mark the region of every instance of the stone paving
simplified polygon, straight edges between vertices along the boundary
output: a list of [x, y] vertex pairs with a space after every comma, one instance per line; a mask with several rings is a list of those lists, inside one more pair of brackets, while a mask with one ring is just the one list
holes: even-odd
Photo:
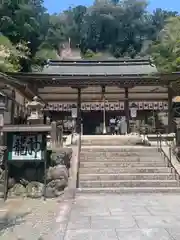
[[146, 195], [109, 195], [78, 195], [73, 205], [67, 227], [64, 240], [91, 240], [95, 239], [102, 240], [155, 240], [180, 240], [180, 196], [176, 195], [162, 195], [158, 194]]
[[42, 200], [25, 200], [10, 202], [0, 205], [0, 240], [16, 240], [20, 239], [31, 240], [92, 240], [168, 240], [180, 240], [180, 195], [170, 194], [152, 194], [146, 195], [142, 194], [130, 195], [104, 194], [78, 194], [75, 200], [71, 201], [58, 202], [57, 200], [48, 200], [45, 202]]

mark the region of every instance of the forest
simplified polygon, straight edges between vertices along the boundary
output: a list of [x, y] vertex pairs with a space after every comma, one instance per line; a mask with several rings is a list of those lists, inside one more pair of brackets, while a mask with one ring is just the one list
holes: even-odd
[[149, 3], [145, 0], [95, 0], [92, 6], [88, 7], [84, 6], [77, 6], [60, 13], [49, 14], [44, 7], [43, 0], [26, 0], [22, 1], [4, 0], [0, 5], [0, 72], [14, 72], [18, 71], [27, 72], [41, 70], [42, 66], [46, 63], [47, 59], [60, 59], [59, 54], [64, 43], [69, 41], [72, 49], [76, 48], [80, 49], [82, 58], [89, 59], [107, 53], [116, 58], [128, 57], [130, 58], [150, 56], [161, 72], [166, 72], [179, 71], [180, 67], [180, 16], [178, 12], [160, 9], [156, 9], [152, 12], [148, 12], [147, 8]]

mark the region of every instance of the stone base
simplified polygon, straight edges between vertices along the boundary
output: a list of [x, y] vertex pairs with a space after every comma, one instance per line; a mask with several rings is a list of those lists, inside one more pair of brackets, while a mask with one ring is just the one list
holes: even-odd
[[[45, 192], [44, 179], [45, 175], [44, 170], [44, 162], [38, 163], [27, 163], [19, 162], [21, 163], [13, 162], [9, 166], [8, 191], [8, 197], [20, 197], [39, 198], [43, 197]], [[46, 179], [47, 184], [46, 185], [46, 198], [53, 198], [58, 197], [63, 194], [64, 189], [68, 183], [69, 170], [71, 157], [72, 153], [71, 149], [62, 149], [60, 150], [51, 152], [49, 155], [49, 158], [47, 162]], [[0, 198], [4, 197], [4, 176], [5, 174], [4, 167], [3, 164], [0, 168]]]

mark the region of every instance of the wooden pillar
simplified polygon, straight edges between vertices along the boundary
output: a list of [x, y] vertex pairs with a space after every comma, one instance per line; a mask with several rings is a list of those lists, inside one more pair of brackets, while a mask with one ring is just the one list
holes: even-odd
[[168, 133], [170, 133], [174, 131], [172, 117], [172, 104], [173, 92], [171, 88], [172, 87], [168, 87]]
[[11, 124], [14, 124], [14, 119], [15, 121], [14, 117], [15, 119], [15, 90], [12, 90], [12, 94], [11, 105]]
[[125, 96], [124, 107], [126, 120], [127, 128], [127, 133], [129, 133], [129, 104], [128, 91], [128, 87], [126, 87], [125, 90]]
[[104, 86], [102, 86], [102, 93], [103, 107], [104, 105], [103, 112], [103, 128], [102, 133], [105, 134], [107, 133], [106, 126], [106, 114], [105, 99], [105, 95], [106, 87]]
[[80, 135], [81, 131], [81, 88], [78, 88], [77, 104], [77, 133], [79, 133]]

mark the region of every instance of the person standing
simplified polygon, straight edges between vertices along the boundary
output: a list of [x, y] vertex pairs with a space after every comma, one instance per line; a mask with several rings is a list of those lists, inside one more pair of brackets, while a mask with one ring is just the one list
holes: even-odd
[[111, 135], [114, 135], [115, 133], [116, 117], [115, 119], [115, 117], [111, 117], [110, 119], [110, 123], [109, 121]]
[[118, 135], [119, 133], [118, 119], [119, 118], [116, 118], [115, 127], [115, 134]]
[[119, 116], [117, 120], [118, 132], [119, 135], [121, 135], [121, 116]]

